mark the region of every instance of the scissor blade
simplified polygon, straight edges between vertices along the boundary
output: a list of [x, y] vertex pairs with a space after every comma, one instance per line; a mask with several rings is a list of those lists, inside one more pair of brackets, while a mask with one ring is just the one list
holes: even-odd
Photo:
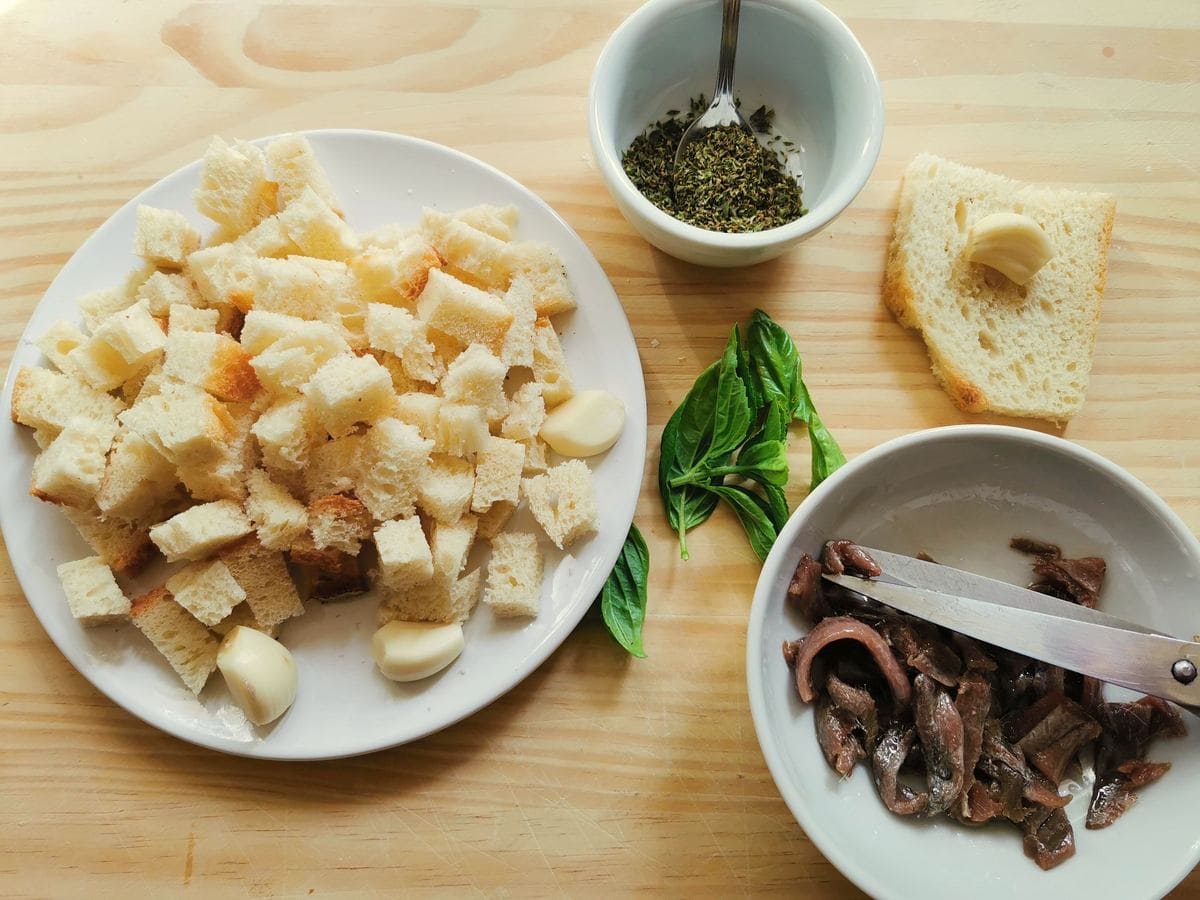
[[885, 579], [893, 579], [910, 586], [952, 595], [972, 598], [1006, 606], [1060, 616], [1145, 634], [1162, 634], [1137, 623], [1133, 623], [1108, 614], [1005, 582], [935, 563], [871, 548], [862, 548], [878, 563], [885, 573]]
[[1114, 684], [1175, 701], [1190, 707], [1200, 707], [1200, 678], [1186, 686], [1172, 677], [1172, 667], [1179, 660], [1187, 659], [1200, 667], [1200, 644], [1160, 635], [1150, 635], [1027, 609], [1022, 609], [950, 594], [846, 576], [824, 575], [825, 579], [901, 611], [999, 647]]

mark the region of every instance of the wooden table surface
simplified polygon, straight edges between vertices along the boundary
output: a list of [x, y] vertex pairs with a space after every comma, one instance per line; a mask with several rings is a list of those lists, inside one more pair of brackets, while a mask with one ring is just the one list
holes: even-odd
[[[744, 626], [758, 567], [735, 523], [723, 511], [691, 537], [692, 561], [678, 561], [652, 478], [661, 426], [702, 366], [715, 357], [731, 325], [761, 304], [798, 338], [809, 387], [849, 456], [911, 430], [965, 421], [931, 379], [922, 343], [891, 320], [878, 295], [899, 172], [922, 149], [1026, 179], [1108, 190], [1119, 198], [1109, 278], [1088, 404], [1064, 435], [1114, 459], [1161, 494], [1194, 530], [1200, 526], [1200, 7], [1191, 0], [1020, 0], [968, 5], [955, 0], [832, 0], [871, 55], [885, 86], [888, 128], [876, 172], [856, 203], [821, 236], [783, 259], [748, 271], [704, 271], [666, 258], [639, 239], [612, 205], [588, 149], [584, 106], [589, 73], [604, 41], [637, 1], [495, 0], [368, 5], [0, 0], [0, 364], [5, 365], [40, 294], [87, 235], [135, 192], [200, 155], [209, 134], [246, 137], [323, 126], [399, 131], [451, 145], [505, 170], [546, 199], [577, 229], [608, 272], [633, 324], [645, 371], [651, 420], [647, 472], [637, 517], [654, 553], [644, 662], [625, 658], [591, 614], [546, 664], [510, 694], [469, 720], [410, 746], [336, 763], [282, 764], [227, 757], [163, 736], [121, 710], [79, 676], [49, 642], [21, 595], [6, 555], [0, 562], [0, 895], [304, 895], [661, 893], [667, 895], [784, 893], [833, 898], [859, 894], [811, 845], [778, 796], [754, 738], [744, 684]], [[1175, 896], [1200, 899], [1200, 873], [1192, 873]], [[795, 441], [793, 471], [806, 472], [804, 441]]]

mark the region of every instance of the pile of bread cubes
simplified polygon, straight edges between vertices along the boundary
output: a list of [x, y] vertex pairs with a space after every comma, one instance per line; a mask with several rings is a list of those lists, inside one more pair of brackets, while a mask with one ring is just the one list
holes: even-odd
[[[11, 417], [31, 429], [41, 450], [33, 466], [31, 493], [58, 506], [97, 554], [57, 568], [73, 616], [86, 626], [131, 619], [196, 694], [215, 668], [220, 636], [239, 624], [275, 636], [286, 620], [304, 613], [307, 598], [332, 599], [379, 588], [379, 619], [450, 623], [467, 619], [480, 597], [498, 617], [537, 615], [544, 562], [536, 533], [503, 529], [521, 501], [557, 548], [565, 548], [596, 529], [597, 513], [590, 469], [578, 458], [552, 465], [538, 433], [547, 411], [575, 393], [552, 317], [575, 308], [576, 300], [557, 252], [543, 243], [515, 240], [516, 209], [483, 205], [449, 214], [426, 208], [415, 226], [391, 225], [360, 236], [346, 223], [327, 175], [305, 137], [288, 134], [264, 147], [214, 139], [205, 154], [194, 204], [219, 227], [208, 241], [177, 211], [139, 206], [133, 250], [147, 262], [122, 285], [80, 299], [84, 329], [61, 320], [36, 342], [53, 368], [23, 367], [15, 376]], [[162, 585], [130, 601], [119, 583], [159, 555], [178, 566]], [[472, 544], [481, 539], [491, 543], [487, 573], [466, 570]]]

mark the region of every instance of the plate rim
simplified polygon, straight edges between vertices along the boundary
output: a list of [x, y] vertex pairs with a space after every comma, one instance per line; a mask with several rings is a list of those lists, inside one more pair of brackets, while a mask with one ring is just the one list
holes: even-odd
[[[880, 900], [906, 900], [905, 896], [854, 857], [850, 849], [829, 837], [821, 826], [816, 812], [786, 777], [783, 757], [765, 736], [769, 734], [770, 720], [760, 663], [763, 656], [758, 652], [766, 626], [766, 611], [770, 600], [768, 567], [778, 568], [779, 559], [791, 550], [800, 527], [802, 508], [813, 498], [821, 499], [839, 490], [841, 483], [860, 469], [898, 449], [964, 435], [974, 435], [1035, 444], [1096, 468], [1123, 484], [1154, 510], [1190, 550], [1195, 558], [1200, 558], [1200, 540], [1161, 497], [1133, 474], [1102, 455], [1069, 439], [1015, 426], [970, 423], [922, 429], [892, 438], [865, 451], [835, 472], [802, 501], [785, 524], [759, 574], [748, 620], [745, 663], [748, 699], [757, 742], [779, 794], [807, 838], [838, 871], [861, 890]], [[1172, 870], [1144, 896], [1158, 898], [1170, 892], [1200, 864], [1200, 841], [1181, 869]]]
[[[84, 652], [66, 647], [56, 639], [30, 595], [25, 573], [29, 563], [18, 563], [10, 550], [9, 529], [16, 526], [15, 504], [0, 502], [0, 531], [13, 572], [24, 599], [50, 642], [81, 676], [107, 700], [149, 726], [195, 746], [235, 756], [283, 762], [306, 762], [352, 758], [413, 743], [461, 722], [496, 702], [536, 671], [564, 644], [593, 604], [582, 602], [565, 613], [507, 676], [497, 680], [482, 702], [467, 704], [464, 710], [398, 740], [382, 742], [367, 740], [335, 753], [271, 752], [269, 739], [240, 742], [197, 731], [168, 716], [156, 721], [109, 693], [92, 676], [92, 667]], [[420, 146], [425, 150], [448, 154], [460, 163], [477, 168], [515, 188], [579, 243], [612, 293], [624, 327], [622, 336], [639, 362], [631, 376], [637, 380], [636, 409], [626, 409], [626, 429], [633, 425], [645, 446], [648, 432], [647, 400], [644, 374], [636, 339], [619, 294], [589, 245], [545, 199], [510, 175], [484, 161], [462, 151], [434, 141], [395, 132], [350, 128], [318, 128], [275, 133], [246, 141], [260, 146], [288, 133], [311, 137], [357, 138]], [[37, 312], [74, 259], [87, 251], [114, 218], [137, 206], [164, 181], [183, 176], [190, 168], [199, 172], [203, 157], [194, 159], [159, 178], [122, 204], [91, 232], [60, 267], [29, 314], [7, 365], [0, 398], [0, 415], [11, 428], [20, 428], [10, 417], [12, 386], [21, 349], [30, 344], [30, 327]], [[638, 455], [637, 487], [620, 512], [619, 521], [633, 524], [645, 470], [645, 451]], [[599, 557], [600, 571], [610, 571], [622, 550], [619, 542], [614, 552]]]

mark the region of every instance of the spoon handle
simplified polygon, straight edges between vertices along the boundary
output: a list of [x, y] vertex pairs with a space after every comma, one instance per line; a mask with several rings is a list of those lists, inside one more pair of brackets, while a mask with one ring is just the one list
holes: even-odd
[[724, 95], [731, 96], [733, 91], [735, 59], [737, 46], [740, 0], [723, 0], [721, 40], [714, 101]]

